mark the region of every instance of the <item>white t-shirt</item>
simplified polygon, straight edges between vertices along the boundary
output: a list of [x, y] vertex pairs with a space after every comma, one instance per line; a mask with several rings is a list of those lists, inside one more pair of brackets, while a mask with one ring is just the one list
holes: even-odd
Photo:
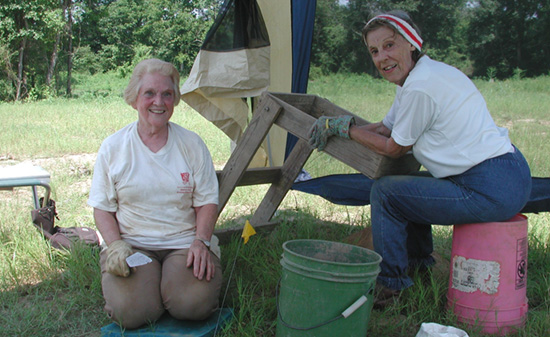
[[384, 125], [392, 130], [391, 136], [397, 144], [404, 146], [413, 145], [413, 155], [433, 176], [440, 178], [462, 173], [485, 160], [513, 151], [513, 147], [509, 138], [507, 129], [496, 126], [489, 112], [484, 99], [471, 80], [456, 68], [433, 60], [426, 56], [422, 56], [410, 73], [402, 87], [397, 87], [395, 99], [392, 106], [383, 121]]
[[142, 141], [137, 132], [137, 122], [133, 122], [105, 139], [100, 148], [95, 166], [88, 204], [95, 208], [109, 212], [116, 212], [121, 236], [124, 240], [134, 246], [151, 250], [188, 248], [195, 237], [195, 207], [211, 204], [218, 204], [218, 182], [210, 154], [202, 139], [196, 134], [174, 123], [170, 123], [167, 144], [155, 154]]

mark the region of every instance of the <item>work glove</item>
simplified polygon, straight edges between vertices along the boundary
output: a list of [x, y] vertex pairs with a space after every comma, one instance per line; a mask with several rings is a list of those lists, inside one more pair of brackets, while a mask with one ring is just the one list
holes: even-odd
[[128, 277], [130, 274], [130, 269], [126, 261], [126, 258], [133, 254], [131, 245], [122, 240], [116, 240], [111, 243], [108, 247], [106, 251], [107, 257], [105, 263], [106, 271], [116, 276], [124, 277]]
[[309, 143], [312, 147], [317, 148], [318, 151], [322, 151], [326, 146], [329, 137], [336, 135], [350, 140], [349, 131], [350, 126], [355, 124], [355, 120], [354, 117], [347, 115], [343, 115], [338, 117], [329, 117], [323, 116], [318, 119], [309, 130]]

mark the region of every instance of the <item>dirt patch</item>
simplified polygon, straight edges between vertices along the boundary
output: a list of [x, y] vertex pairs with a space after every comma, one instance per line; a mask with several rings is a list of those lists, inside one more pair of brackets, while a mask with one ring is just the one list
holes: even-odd
[[94, 163], [98, 154], [94, 153], [92, 154], [85, 154], [65, 155], [60, 157], [56, 157], [39, 159], [29, 160], [31, 162], [40, 166], [44, 166], [44, 167], [60, 165], [65, 166], [64, 163], [72, 172], [79, 172], [82, 174], [89, 174], [89, 165]]
[[366, 227], [366, 228], [360, 231], [355, 232], [349, 236], [344, 240], [344, 242], [372, 250], [374, 250], [373, 244], [372, 233], [371, 227]]
[[90, 154], [83, 154], [65, 155], [60, 157], [40, 158], [23, 160], [23, 161], [13, 159], [11, 156], [6, 156], [0, 157], [0, 166], [8, 166], [20, 164], [31, 164], [43, 167], [44, 168], [59, 166], [66, 166], [70, 169], [74, 171], [81, 170], [85, 167], [87, 167], [91, 164], [95, 163], [97, 155], [96, 153]]

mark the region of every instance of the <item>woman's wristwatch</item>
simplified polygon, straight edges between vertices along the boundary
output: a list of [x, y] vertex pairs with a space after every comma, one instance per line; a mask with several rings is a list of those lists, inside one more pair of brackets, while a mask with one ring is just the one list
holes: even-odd
[[209, 250], [210, 250], [211, 244], [211, 242], [207, 240], [196, 237], [195, 240], [201, 241], [208, 249]]

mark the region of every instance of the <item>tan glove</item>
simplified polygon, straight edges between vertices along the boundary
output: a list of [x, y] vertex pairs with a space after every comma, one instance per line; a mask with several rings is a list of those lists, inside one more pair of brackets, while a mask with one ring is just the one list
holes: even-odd
[[111, 243], [108, 247], [106, 251], [107, 257], [105, 263], [106, 271], [114, 275], [122, 277], [128, 277], [130, 274], [130, 269], [126, 261], [127, 257], [133, 254], [131, 245], [122, 240], [116, 240]]

